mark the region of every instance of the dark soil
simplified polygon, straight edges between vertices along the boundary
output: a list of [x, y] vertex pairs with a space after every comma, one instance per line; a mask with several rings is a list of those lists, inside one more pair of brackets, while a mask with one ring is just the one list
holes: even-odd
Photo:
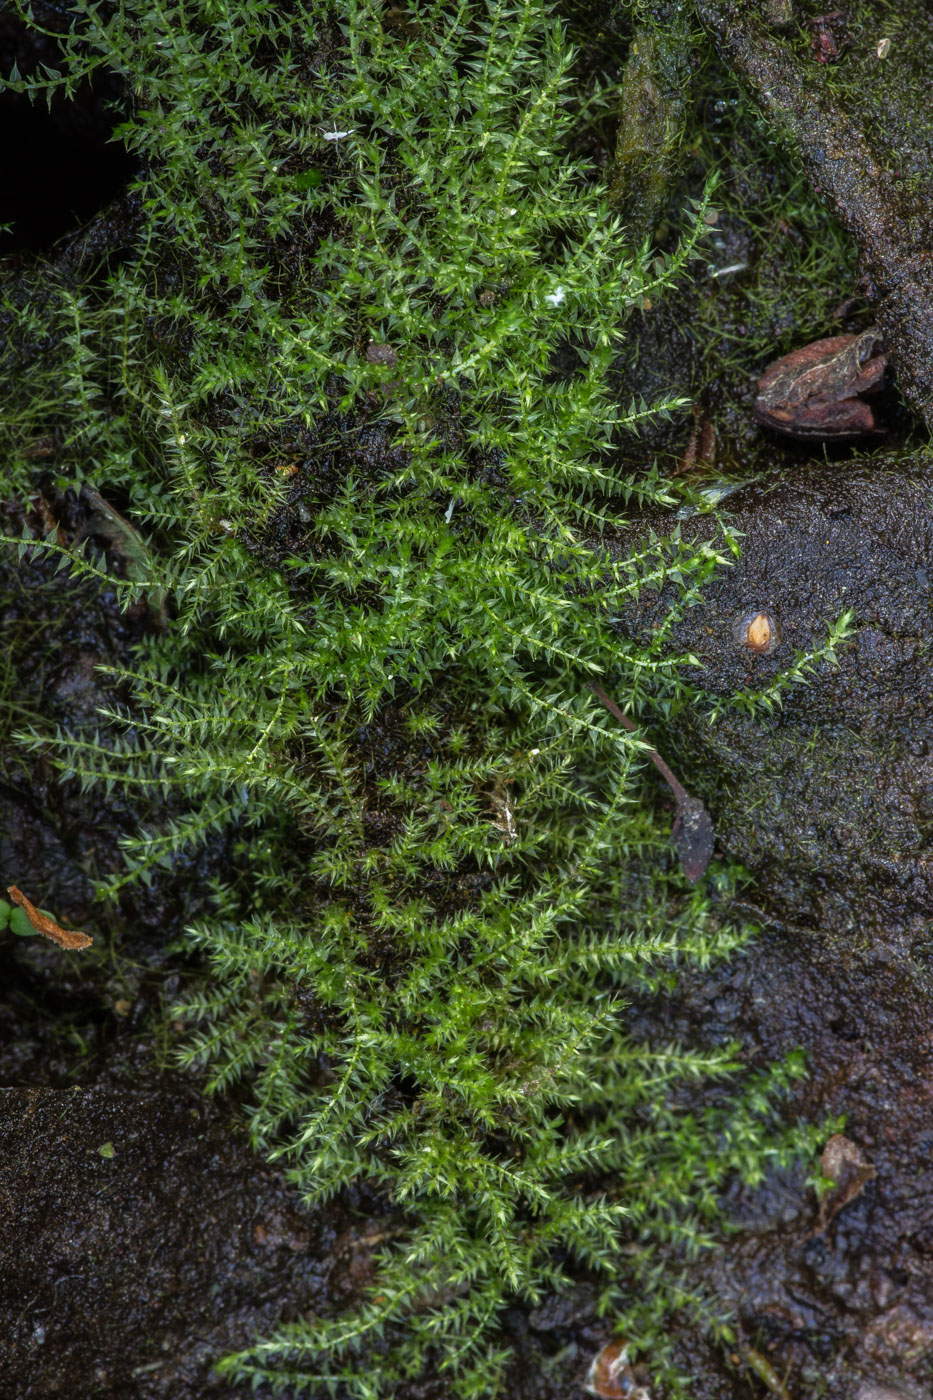
[[250, 1341], [259, 1328], [307, 1313], [346, 1289], [346, 1276], [366, 1271], [366, 1245], [347, 1205], [331, 1207], [324, 1217], [301, 1209], [280, 1176], [257, 1161], [228, 1109], [205, 1102], [194, 1084], [150, 1074], [145, 1089], [7, 1089], [0, 1092], [0, 1319], [4, 1340], [0, 1364], [0, 1395], [21, 1400], [101, 1396], [111, 1400], [194, 1400], [200, 1396], [250, 1393], [210, 1375], [216, 1357]]
[[[182, 1078], [163, 1069], [172, 1046], [162, 1010], [196, 971], [172, 944], [211, 875], [231, 869], [227, 840], [213, 841], [187, 865], [124, 894], [103, 920], [94, 896], [94, 875], [120, 869], [119, 838], [133, 831], [145, 810], [59, 778], [45, 749], [30, 757], [9, 743], [0, 750], [0, 878], [30, 890], [69, 925], [89, 929], [97, 945], [89, 958], [64, 953], [42, 937], [0, 939], [0, 1082], [0, 1143], [0, 1396], [5, 1400], [100, 1397], [110, 1400], [197, 1400], [202, 1396], [252, 1393], [211, 1375], [213, 1362], [281, 1321], [347, 1304], [372, 1275], [370, 1252], [382, 1227], [374, 1203], [342, 1198], [312, 1213], [249, 1146], [235, 1102], [209, 1102], [194, 1077]], [[33, 717], [89, 733], [100, 705], [121, 703], [121, 688], [97, 668], [132, 665], [133, 648], [156, 623], [144, 600], [122, 613], [115, 592], [58, 573], [50, 556], [7, 554], [0, 567], [0, 631], [10, 670], [0, 691], [0, 725], [24, 729]], [[88, 520], [87, 502], [51, 489], [28, 509], [5, 507], [4, 531], [45, 533], [51, 512], [68, 539]]]

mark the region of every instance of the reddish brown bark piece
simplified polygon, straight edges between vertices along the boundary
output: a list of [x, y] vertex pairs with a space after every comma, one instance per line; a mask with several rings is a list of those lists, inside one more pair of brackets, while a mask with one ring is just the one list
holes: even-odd
[[79, 950], [92, 945], [93, 939], [85, 933], [74, 930], [66, 930], [45, 915], [28, 900], [16, 886], [10, 886], [7, 891], [13, 903], [21, 907], [35, 930], [53, 941], [66, 950]]
[[875, 432], [877, 427], [872, 409], [861, 396], [878, 392], [884, 385], [887, 358], [876, 329], [872, 328], [860, 334], [825, 338], [799, 348], [770, 365], [759, 380], [753, 414], [757, 422], [792, 437], [800, 439], [845, 440]]

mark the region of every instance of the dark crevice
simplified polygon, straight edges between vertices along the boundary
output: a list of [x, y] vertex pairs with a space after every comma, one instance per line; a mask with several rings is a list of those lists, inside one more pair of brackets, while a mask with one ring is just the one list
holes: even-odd
[[[136, 171], [137, 162], [119, 140], [112, 139], [123, 91], [116, 75], [98, 72], [93, 85], [83, 82], [71, 100], [55, 95], [50, 105], [42, 94], [32, 101], [23, 93], [0, 91], [0, 253], [46, 251], [65, 235], [76, 230], [120, 195]], [[41, 64], [54, 67], [59, 60], [58, 46], [48, 37], [29, 33], [14, 15], [0, 15], [0, 73], [5, 79], [15, 70], [27, 76]]]

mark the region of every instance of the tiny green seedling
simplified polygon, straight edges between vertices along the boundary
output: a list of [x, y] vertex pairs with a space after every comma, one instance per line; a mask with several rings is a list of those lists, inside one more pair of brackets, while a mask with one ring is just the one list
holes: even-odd
[[0, 931], [8, 929], [16, 935], [22, 937], [38, 936], [39, 930], [32, 926], [24, 909], [12, 906], [6, 900], [0, 899]]

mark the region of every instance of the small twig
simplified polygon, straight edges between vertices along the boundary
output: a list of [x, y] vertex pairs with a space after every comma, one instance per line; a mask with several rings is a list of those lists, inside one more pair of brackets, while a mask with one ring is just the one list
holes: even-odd
[[[647, 746], [647, 755], [671, 789], [677, 804], [677, 814], [671, 831], [685, 875], [690, 883], [695, 883], [706, 870], [713, 850], [715, 835], [712, 822], [702, 802], [688, 793], [657, 750]], [[637, 727], [598, 684], [590, 682], [588, 687], [613, 716], [631, 733], [637, 733]]]
[[[671, 788], [679, 804], [690, 796], [658, 752], [649, 746], [647, 754]], [[625, 715], [614, 701], [596, 683], [590, 683], [589, 688], [622, 725], [631, 733], [637, 733], [637, 726]]]

